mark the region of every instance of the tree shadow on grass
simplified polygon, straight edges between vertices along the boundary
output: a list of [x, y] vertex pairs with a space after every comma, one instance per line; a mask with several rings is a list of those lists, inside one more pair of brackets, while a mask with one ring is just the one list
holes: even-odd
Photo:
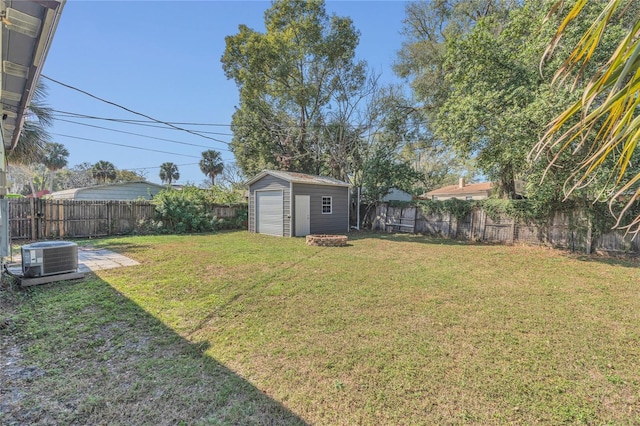
[[[0, 372], [3, 400], [0, 404], [0, 424], [149, 424], [158, 425], [181, 424], [250, 425], [305, 425], [303, 420], [215, 359], [205, 354], [209, 344], [187, 341], [157, 319], [97, 277], [91, 276], [83, 280], [50, 284], [19, 291], [10, 296], [10, 326], [0, 329], [0, 352], [6, 367]], [[7, 292], [0, 292], [6, 300]]]

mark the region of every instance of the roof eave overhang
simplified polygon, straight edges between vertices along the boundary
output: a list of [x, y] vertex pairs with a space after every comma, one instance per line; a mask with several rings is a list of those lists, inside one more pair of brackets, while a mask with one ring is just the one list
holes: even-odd
[[[10, 29], [8, 25], [2, 23], [2, 61], [9, 61], [12, 50], [28, 49], [21, 55], [29, 59], [28, 63], [17, 64], [26, 68], [26, 75], [22, 77], [23, 88], [16, 93], [20, 98], [13, 101], [2, 99], [2, 133], [5, 149], [13, 149], [17, 145], [27, 113], [27, 108], [31, 102], [56, 30], [66, 0], [51, 0], [9, 1], [5, 0], [2, 4], [4, 12], [8, 7], [19, 8], [29, 6], [31, 10], [39, 10], [39, 15], [35, 17], [41, 20], [41, 26], [38, 34], [33, 41], [26, 46], [24, 44], [24, 37], [15, 35], [14, 30]], [[5, 90], [6, 86], [5, 80], [7, 76], [4, 67], [0, 67], [0, 75], [2, 83], [2, 89]]]
[[348, 188], [352, 185], [350, 185], [346, 183], [342, 184], [343, 183], [335, 183], [329, 182], [325, 183], [321, 182], [312, 182], [304, 181], [290, 180], [291, 183], [296, 184], [314, 185], [323, 186], [331, 186]]
[[330, 186], [343, 187], [347, 188], [351, 186], [350, 184], [346, 183], [321, 182], [317, 182], [298, 180], [272, 172], [269, 170], [263, 170], [255, 176], [247, 181], [247, 186], [251, 185], [264, 177], [268, 175], [275, 177], [279, 179], [283, 179], [291, 184], [306, 184], [311, 185]]

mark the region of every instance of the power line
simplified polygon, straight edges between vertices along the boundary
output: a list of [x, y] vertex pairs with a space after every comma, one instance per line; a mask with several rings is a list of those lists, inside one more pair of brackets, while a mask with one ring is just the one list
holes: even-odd
[[[162, 167], [160, 166], [149, 166], [151, 167], [147, 167], [129, 168], [125, 170], [142, 170], [159, 169]], [[188, 163], [186, 164], [176, 164], [177, 167], [199, 165], [199, 163]]]
[[[118, 130], [110, 128], [82, 123], [70, 120], [67, 120], [58, 118], [57, 121], [61, 121], [83, 126], [101, 129], [119, 133], [127, 134], [145, 138], [163, 141], [184, 145], [207, 148], [211, 149], [211, 146], [195, 144], [179, 141], [140, 134], [126, 131]], [[221, 150], [230, 151], [226, 149], [218, 148]], [[230, 144], [225, 142], [228, 146]]]
[[123, 147], [145, 151], [161, 153], [192, 158], [201, 158], [196, 156], [184, 154], [170, 152], [159, 150], [152, 149], [133, 146], [129, 145], [110, 142], [102, 141], [86, 138], [62, 134], [52, 133], [52, 135], [74, 139], [81, 140], [103, 144]]
[[112, 102], [92, 94], [88, 92], [70, 85], [66, 84], [42, 74], [41, 76], [46, 79], [62, 86], [78, 92], [83, 94], [92, 98], [116, 107], [124, 110], [133, 114], [138, 115], [153, 121], [157, 123], [166, 125], [166, 126], [192, 134], [203, 138], [225, 143], [224, 141], [204, 135], [194, 131], [187, 129], [182, 128], [161, 120], [156, 119], [150, 116], [130, 109], [114, 102]]
[[[81, 116], [86, 118], [115, 121], [135, 124], [142, 123], [156, 123], [156, 120], [138, 120], [119, 118], [112, 118], [100, 117], [82, 114], [71, 112], [52, 109], [53, 112], [64, 114], [68, 114], [77, 116]], [[174, 125], [185, 125], [200, 126], [223, 127], [231, 127], [231, 124], [209, 123], [185, 122], [166, 122]]]
[[[165, 126], [160, 126], [147, 123], [154, 123], [153, 121], [147, 120], [132, 120], [116, 118], [101, 117], [77, 113], [52, 109], [51, 111], [56, 115], [68, 118], [74, 118], [98, 120], [109, 121], [124, 124], [136, 125], [140, 126], [164, 129], [167, 130], [180, 130], [173, 128], [168, 128]], [[205, 131], [198, 131], [198, 133], [219, 135], [224, 136], [233, 136], [233, 133], [228, 133]], [[229, 127], [232, 125], [218, 124], [189, 123], [193, 125], [210, 126], [224, 126]], [[171, 122], [171, 124], [176, 124], [178, 123]]]

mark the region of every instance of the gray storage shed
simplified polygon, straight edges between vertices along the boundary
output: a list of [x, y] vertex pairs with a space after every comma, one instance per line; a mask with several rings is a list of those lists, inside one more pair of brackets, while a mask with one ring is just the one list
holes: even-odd
[[332, 178], [292, 172], [265, 170], [248, 181], [249, 193], [248, 232], [253, 232], [286, 237], [303, 236], [310, 234], [343, 234], [349, 231], [349, 184]]

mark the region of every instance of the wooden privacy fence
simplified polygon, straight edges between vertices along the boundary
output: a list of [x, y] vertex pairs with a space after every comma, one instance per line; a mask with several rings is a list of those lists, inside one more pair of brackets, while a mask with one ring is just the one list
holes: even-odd
[[[464, 240], [494, 242], [513, 244], [517, 243], [542, 244], [589, 253], [594, 250], [612, 253], [640, 253], [640, 238], [635, 239], [621, 231], [612, 231], [594, 238], [591, 224], [586, 215], [579, 211], [567, 212], [558, 210], [545, 224], [534, 224], [523, 222], [505, 215], [494, 217], [489, 216], [484, 210], [474, 209], [462, 219], [457, 219], [454, 215], [447, 213], [426, 214], [417, 206], [396, 207], [380, 204], [376, 208], [371, 218], [372, 228], [389, 232], [404, 231]], [[411, 224], [411, 227], [398, 227], [402, 223]]]
[[[149, 201], [89, 201], [32, 199], [11, 199], [10, 204], [10, 235], [12, 240], [35, 240], [57, 238], [82, 238], [129, 234], [135, 232], [142, 232], [155, 215], [155, 205]], [[213, 214], [219, 218], [235, 217], [236, 211], [243, 207], [212, 205]]]

